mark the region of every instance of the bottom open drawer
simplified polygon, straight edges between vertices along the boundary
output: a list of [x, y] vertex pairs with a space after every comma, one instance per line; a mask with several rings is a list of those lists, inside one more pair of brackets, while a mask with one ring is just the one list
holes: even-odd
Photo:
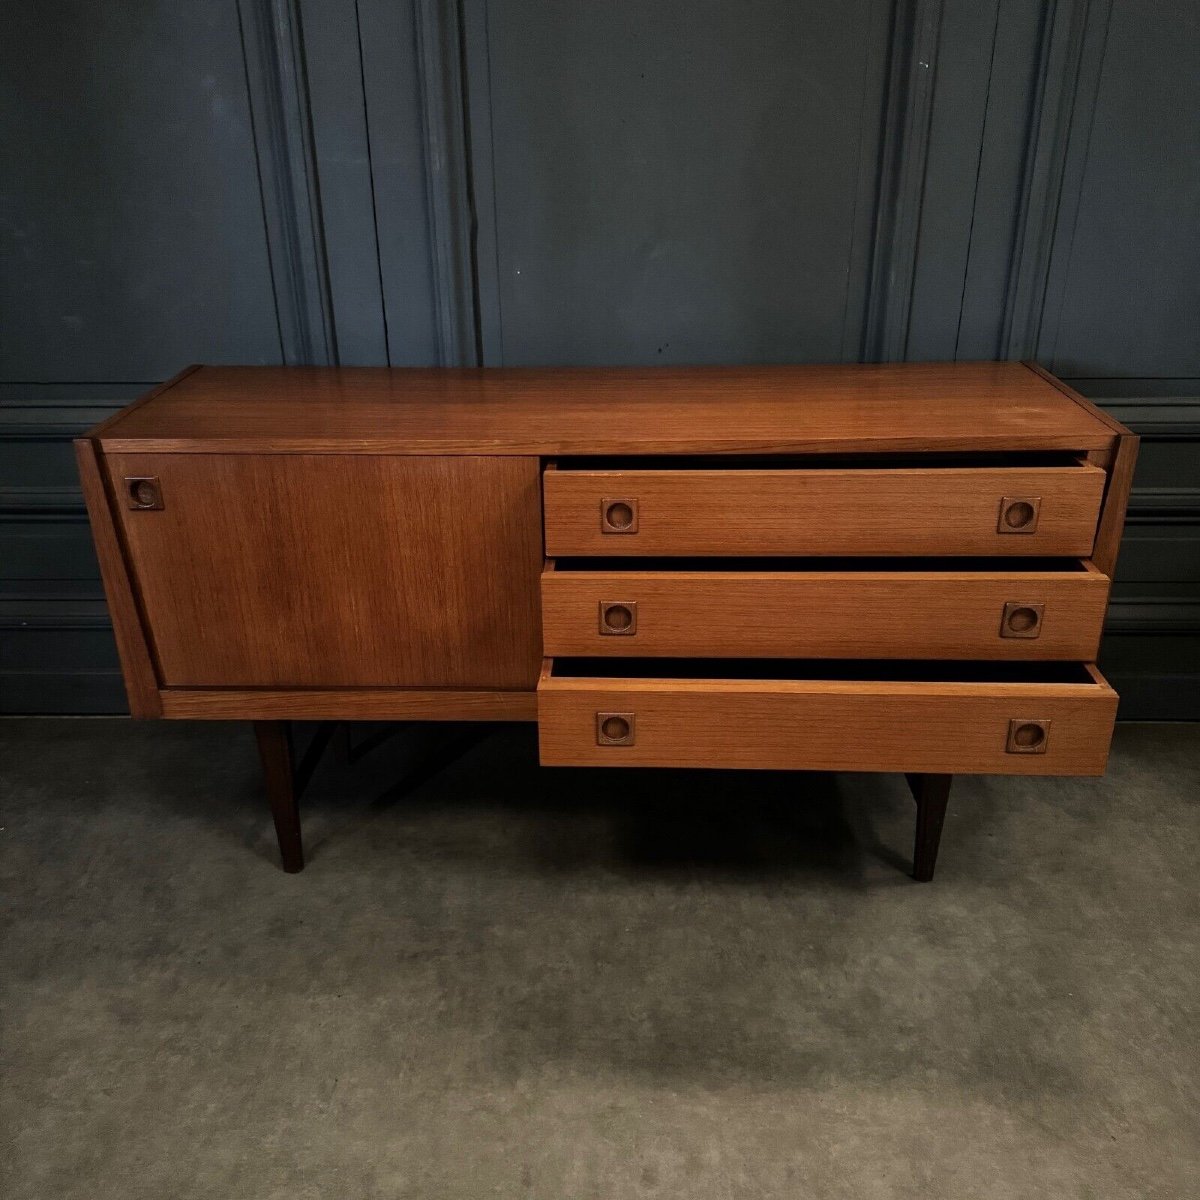
[[680, 660], [546, 659], [538, 689], [540, 756], [544, 765], [605, 766], [657, 766], [1048, 775], [1096, 775], [1105, 769], [1118, 697], [1093, 665], [927, 662]]

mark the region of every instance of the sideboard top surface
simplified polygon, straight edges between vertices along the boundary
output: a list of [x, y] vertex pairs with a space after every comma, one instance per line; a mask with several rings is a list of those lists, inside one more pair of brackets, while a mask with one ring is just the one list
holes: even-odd
[[627, 455], [1020, 450], [1086, 450], [1107, 448], [1122, 428], [1032, 366], [1009, 362], [766, 367], [430, 369], [292, 367], [202, 367], [191, 369], [93, 431], [107, 451], [180, 453], [237, 452], [571, 455]]

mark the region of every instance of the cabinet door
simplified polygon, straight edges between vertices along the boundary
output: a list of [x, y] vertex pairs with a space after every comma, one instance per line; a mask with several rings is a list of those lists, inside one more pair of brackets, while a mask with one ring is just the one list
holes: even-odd
[[[405, 686], [533, 689], [541, 657], [537, 585], [542, 562], [538, 459], [519, 457], [232, 454], [111, 454], [107, 459], [111, 488], [163, 686], [201, 687]], [[137, 508], [137, 479], [156, 480], [142, 500], [161, 500], [161, 507]]]

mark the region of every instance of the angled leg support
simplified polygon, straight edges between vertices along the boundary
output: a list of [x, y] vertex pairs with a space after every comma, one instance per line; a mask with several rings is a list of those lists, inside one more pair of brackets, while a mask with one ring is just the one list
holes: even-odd
[[907, 774], [907, 780], [917, 805], [916, 827], [913, 860], [913, 879], [927, 883], [933, 879], [937, 855], [953, 776], [937, 774]]

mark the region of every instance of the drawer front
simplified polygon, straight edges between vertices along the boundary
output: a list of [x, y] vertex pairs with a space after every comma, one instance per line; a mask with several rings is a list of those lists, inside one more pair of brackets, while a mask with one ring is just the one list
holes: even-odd
[[1097, 656], [1110, 580], [1087, 563], [1082, 571], [996, 572], [579, 571], [548, 569], [542, 576], [543, 641], [546, 655], [593, 657], [620, 656], [832, 658], [1038, 659], [1090, 661]]
[[888, 469], [594, 470], [549, 469], [543, 474], [546, 550], [551, 556], [637, 555], [840, 555], [844, 556], [1033, 555], [1090, 555], [1106, 475], [1100, 468], [1084, 463], [1073, 466]]
[[1051, 775], [1102, 775], [1116, 715], [1117, 695], [1090, 666], [1091, 683], [1051, 684], [984, 684], [758, 680], [557, 678], [545, 670], [538, 690], [540, 758], [544, 765], [743, 768]]

